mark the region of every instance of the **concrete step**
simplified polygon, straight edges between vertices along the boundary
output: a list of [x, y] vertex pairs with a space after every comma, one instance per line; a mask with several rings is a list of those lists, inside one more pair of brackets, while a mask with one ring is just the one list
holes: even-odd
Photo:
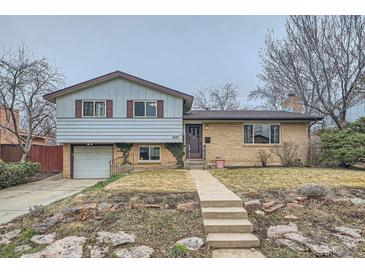
[[256, 236], [251, 233], [209, 233], [206, 238], [209, 247], [214, 248], [248, 248], [257, 247], [261, 244], [259, 240]]
[[204, 219], [247, 219], [247, 212], [244, 208], [240, 207], [208, 207], [206, 208], [202, 208], [202, 215]]
[[206, 233], [243, 233], [252, 232], [253, 230], [253, 226], [251, 222], [247, 219], [203, 219], [204, 228]]
[[227, 198], [227, 199], [216, 197], [201, 197], [200, 201], [201, 203], [201, 207], [207, 208], [210, 207], [238, 207], [243, 208], [243, 203], [241, 199], [235, 199]]

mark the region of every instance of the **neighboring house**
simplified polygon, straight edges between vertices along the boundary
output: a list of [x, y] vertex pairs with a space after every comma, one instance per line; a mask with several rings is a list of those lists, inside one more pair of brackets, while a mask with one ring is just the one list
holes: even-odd
[[[298, 158], [304, 160], [308, 136], [309, 124], [319, 118], [300, 113], [280, 111], [191, 111], [193, 96], [142, 79], [122, 72], [117, 71], [46, 95], [46, 99], [56, 104], [57, 112], [57, 141], [64, 145], [64, 177], [69, 178], [102, 178], [109, 177], [110, 161], [122, 156], [116, 144], [121, 143], [134, 143], [128, 160], [138, 166], [176, 165], [175, 157], [164, 147], [165, 143], [185, 143], [186, 159], [206, 159], [209, 164], [213, 164], [217, 156], [226, 159], [226, 165], [252, 166], [258, 164], [256, 152], [261, 149], [268, 150], [286, 141], [292, 141], [300, 144]], [[279, 160], [274, 156], [270, 164], [278, 166]]]
[[[0, 127], [0, 144], [18, 144], [17, 136], [7, 129], [3, 128]], [[33, 136], [32, 134], [32, 144], [37, 145], [55, 145], [55, 138], [44, 136], [34, 134]], [[4, 108], [0, 107], [0, 124], [5, 125], [6, 123], [6, 113]], [[20, 135], [26, 137], [28, 133], [24, 130], [19, 130]], [[19, 128], [19, 112], [17, 112], [16, 114], [17, 124]], [[9, 127], [14, 128], [13, 122], [12, 124], [11, 122]]]

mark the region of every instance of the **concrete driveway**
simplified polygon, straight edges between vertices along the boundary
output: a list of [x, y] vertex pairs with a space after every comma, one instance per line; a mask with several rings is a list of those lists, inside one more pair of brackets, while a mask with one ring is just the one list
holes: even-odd
[[62, 180], [50, 181], [44, 180], [21, 185], [5, 189], [0, 191], [0, 224], [6, 223], [19, 216], [28, 212], [31, 206], [40, 205], [46, 205], [79, 192], [97, 183], [101, 179], [60, 179]]

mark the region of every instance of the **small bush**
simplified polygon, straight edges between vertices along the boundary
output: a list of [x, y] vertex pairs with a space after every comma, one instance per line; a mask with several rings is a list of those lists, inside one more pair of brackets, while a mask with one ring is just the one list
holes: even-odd
[[173, 154], [177, 161], [177, 165], [180, 166], [184, 165], [183, 164], [183, 158], [185, 154], [184, 151], [184, 145], [181, 143], [166, 143], [165, 145], [166, 149], [167, 149]]
[[300, 195], [306, 196], [312, 198], [319, 198], [324, 196], [328, 193], [328, 189], [326, 186], [318, 184], [307, 184], [300, 186], [297, 191]]
[[289, 141], [291, 142], [283, 142], [282, 145], [274, 147], [272, 150], [273, 153], [278, 156], [281, 162], [282, 166], [287, 167], [293, 166], [294, 165], [298, 162], [297, 157], [299, 145], [294, 143], [295, 142]]
[[168, 255], [172, 258], [182, 258], [187, 257], [188, 253], [188, 249], [185, 245], [177, 243], [171, 248]]
[[38, 163], [29, 162], [21, 163], [5, 163], [1, 161], [0, 162], [0, 189], [5, 188], [24, 183], [28, 180], [27, 179], [33, 176], [38, 172], [40, 168], [40, 164]]
[[261, 149], [257, 152], [257, 158], [259, 162], [262, 165], [260, 166], [266, 167], [269, 159], [271, 158], [271, 153], [265, 151]]

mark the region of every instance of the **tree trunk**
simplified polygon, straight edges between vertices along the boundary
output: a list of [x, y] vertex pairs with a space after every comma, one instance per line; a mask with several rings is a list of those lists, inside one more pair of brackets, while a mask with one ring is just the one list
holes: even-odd
[[32, 140], [31, 138], [27, 138], [27, 139], [23, 147], [23, 152], [20, 162], [28, 162], [29, 160], [29, 155], [32, 144]]

